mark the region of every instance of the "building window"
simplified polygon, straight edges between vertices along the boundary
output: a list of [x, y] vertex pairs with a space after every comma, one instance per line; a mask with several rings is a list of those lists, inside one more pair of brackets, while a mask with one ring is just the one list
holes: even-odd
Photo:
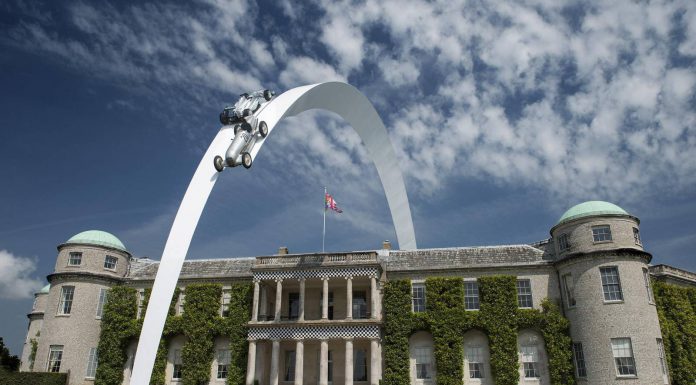
[[295, 377], [295, 366], [296, 354], [294, 350], [292, 351], [286, 351], [285, 358], [285, 370], [284, 381], [294, 381]]
[[653, 291], [652, 291], [650, 274], [647, 268], [643, 268], [643, 272], [644, 282], [647, 293], [648, 299], [650, 304], [654, 303]]
[[104, 264], [104, 268], [112, 270], [115, 269], [117, 262], [117, 258], [112, 256], [107, 255], [105, 258]]
[[464, 282], [465, 288], [465, 310], [479, 310], [479, 297], [478, 284], [474, 280], [470, 282]]
[[569, 273], [562, 276], [562, 281], [563, 291], [567, 308], [571, 308], [576, 305], [576, 301], [574, 297], [574, 282], [572, 276], [573, 275]]
[[576, 376], [579, 378], [585, 378], [587, 375], [584, 356], [583, 348], [582, 343], [576, 341], [573, 345], [573, 353], [576, 371]]
[[366, 357], [367, 359], [366, 351], [361, 349], [357, 349], [354, 354], [354, 371], [353, 375], [354, 381], [367, 381], [367, 366]]
[[231, 298], [231, 292], [229, 289], [225, 289], [222, 293], [221, 314], [222, 317], [228, 317], [229, 315], [229, 306]]
[[612, 237], [611, 233], [610, 226], [606, 225], [596, 226], [592, 227], [592, 231], [593, 237], [594, 242], [607, 242], [612, 241]]
[[71, 314], [71, 309], [74, 296], [74, 286], [63, 286], [61, 290], [61, 295], [59, 304], [58, 309], [58, 314], [63, 315], [67, 315]]
[[465, 353], [468, 364], [469, 374], [469, 378], [475, 378], [480, 379], [485, 377], [484, 373], [483, 356], [483, 351], [482, 347], [476, 346], [468, 346]]
[[226, 379], [227, 377], [229, 367], [231, 359], [230, 358], [230, 350], [226, 349], [222, 349], [217, 351], [217, 379]]
[[174, 352], [173, 366], [172, 379], [175, 380], [180, 380], [182, 377], [182, 365], [181, 350], [177, 348]]
[[[330, 290], [328, 297], [328, 302], [327, 317], [329, 320], [333, 320], [334, 316], [334, 293]], [[319, 309], [319, 314], [323, 314], [323, 309], [322, 311], [323, 303], [323, 290], [320, 294]], [[271, 308], [273, 307], [272, 305]]]
[[107, 297], [108, 289], [104, 288], [101, 288], [99, 294], [96, 315], [97, 318], [101, 318], [103, 314], [103, 310]]
[[327, 353], [328, 353], [328, 360], [327, 364], [328, 376], [328, 382], [332, 382], [333, 378], [333, 353], [330, 349]]
[[641, 245], [641, 241], [640, 236], [639, 229], [634, 227], [633, 230], [633, 232], [635, 244], [640, 245]]
[[600, 268], [604, 297], [604, 301], [622, 301], [623, 297], [621, 287], [619, 276], [618, 267], [614, 266], [609, 267], [604, 267]]
[[177, 315], [181, 315], [184, 313], [185, 297], [185, 292], [182, 290], [181, 289], [178, 301], [177, 310]]
[[611, 342], [613, 354], [615, 361], [616, 369], [619, 376], [636, 376], [636, 369], [633, 355], [631, 342], [630, 338], [613, 338]]
[[663, 341], [662, 339], [658, 338], [656, 340], [657, 343], [658, 353], [663, 381], [664, 384], [669, 384], [669, 381], [666, 361], [665, 356]]
[[427, 347], [416, 347], [415, 349], [415, 353], [416, 379], [432, 379], [432, 350]]
[[368, 318], [367, 304], [366, 297], [366, 291], [353, 291], [352, 302], [352, 317], [355, 319], [364, 319]]
[[138, 304], [137, 315], [137, 319], [141, 318], [143, 315], [143, 308], [145, 304], [145, 293], [144, 289], [140, 289], [138, 292]]
[[540, 376], [538, 366], [538, 356], [537, 347], [532, 345], [533, 346], [521, 346], [521, 353], [524, 372], [525, 378], [539, 378]]
[[425, 312], [426, 308], [425, 285], [423, 284], [412, 284], [412, 304], [413, 312]]
[[563, 234], [559, 236], [559, 250], [562, 252], [570, 248], [570, 247], [568, 239], [568, 234]]
[[47, 370], [49, 372], [53, 372], [55, 373], [60, 372], [61, 365], [63, 352], [63, 345], [50, 345], [49, 356]]
[[68, 265], [72, 266], [76, 266], [81, 265], [82, 255], [82, 253], [78, 252], [72, 252], [69, 254], [69, 258]]
[[299, 312], [300, 302], [299, 293], [295, 292], [296, 293], [288, 293], [288, 319], [293, 320], [297, 320], [299, 317]]
[[90, 378], [91, 379], [95, 377], [98, 363], [98, 358], [97, 349], [98, 348], [94, 347], [90, 349], [90, 350], [88, 358], [88, 361], [86, 373], [86, 378]]
[[529, 279], [521, 279], [517, 281], [518, 306], [521, 308], [532, 308], [533, 306], [532, 292], [531, 287], [531, 283]]

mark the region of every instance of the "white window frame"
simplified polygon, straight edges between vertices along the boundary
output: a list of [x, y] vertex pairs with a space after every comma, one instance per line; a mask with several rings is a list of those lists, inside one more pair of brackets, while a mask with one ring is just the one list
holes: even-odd
[[[621, 283], [620, 274], [618, 266], [604, 266], [600, 267], [600, 275], [602, 286], [602, 292], [603, 298], [605, 303], [619, 303], [624, 301], [623, 291]], [[614, 293], [618, 293], [621, 298], [607, 298], [607, 296], [611, 297]], [[609, 282], [609, 277], [612, 277], [616, 276], [616, 282]], [[618, 291], [609, 291], [609, 289], [618, 285]], [[616, 274], [611, 274], [607, 273], [610, 271], [610, 270]], [[605, 271], [607, 275], [605, 277]]]
[[[109, 270], [116, 270], [118, 259], [117, 257], [109, 255], [106, 255], [104, 261], [104, 266], [103, 264], [104, 269]], [[111, 262], [113, 262], [113, 266], [111, 266]]]
[[57, 314], [63, 316], [67, 316], [71, 314], [72, 306], [74, 299], [75, 286], [66, 285], [61, 287], [61, 293], [58, 308]]
[[581, 342], [572, 342], [573, 354], [573, 358], [575, 366], [575, 373], [577, 378], [587, 378], [587, 372], [586, 361], [584, 357], [584, 353], [583, 346]]
[[566, 233], [559, 235], [558, 242], [559, 248], [559, 252], [563, 252], [568, 250], [570, 247], [569, 238], [567, 233]]
[[[540, 371], [539, 358], [539, 348], [535, 345], [520, 345], [520, 351], [521, 361], [525, 379], [540, 379], [541, 375]], [[530, 372], [533, 374], [529, 376], [527, 374]]]
[[94, 379], [95, 377], [98, 364], [98, 351], [96, 347], [92, 347], [89, 352], [88, 358], [85, 378], [90, 379]]
[[604, 243], [613, 242], [613, 238], [611, 229], [610, 225], [599, 225], [593, 226], [591, 228], [593, 240], [593, 243]]
[[217, 352], [217, 368], [216, 379], [220, 380], [222, 379], [226, 379], [229, 374], [229, 368], [231, 360], [230, 351], [229, 349], [219, 349]]
[[96, 317], [97, 319], [101, 319], [103, 315], [104, 306], [106, 302], [108, 293], [108, 289], [106, 288], [100, 288], [99, 294], [98, 295], [98, 299], [96, 311]]
[[[354, 352], [354, 356], [353, 360], [354, 364], [353, 371], [353, 375], [354, 381], [368, 381], [368, 370], [367, 359], [368, 355], [366, 349], [355, 349]], [[364, 376], [362, 379], [358, 377], [359, 370], [362, 369]], [[358, 359], [360, 354], [362, 354], [362, 360]]]
[[[82, 257], [82, 253], [80, 252], [71, 252], [69, 253], [68, 262], [68, 266], [79, 266], [81, 265]], [[73, 262], [77, 261], [77, 263]]]
[[[412, 312], [416, 313], [423, 312], [427, 311], [426, 294], [426, 288], [424, 283], [412, 283]], [[416, 297], [416, 293], [422, 290], [422, 305], [416, 303], [417, 299], [421, 299], [420, 297]]]
[[634, 241], [636, 245], [641, 245], [642, 247], [642, 242], [640, 236], [640, 231], [637, 227], [633, 227], [633, 229]]
[[570, 309], [576, 306], [577, 302], [574, 296], [574, 282], [573, 277], [571, 273], [566, 273], [561, 276], [563, 291], [563, 295], [565, 299], [566, 308]]
[[181, 381], [181, 373], [179, 373], [179, 377], [176, 377], [177, 371], [177, 366], [179, 366], [178, 371], [181, 372], [182, 362], [181, 353], [181, 349], [175, 349], [173, 353], [174, 357], [173, 356], [172, 367], [172, 381]]
[[[413, 351], [414, 355], [414, 361], [415, 375], [414, 377], [416, 381], [433, 381], [433, 348], [429, 346], [416, 346]], [[425, 365], [425, 373], [428, 377], [419, 377], [421, 373], [419, 370], [419, 365]]]
[[464, 281], [464, 304], [465, 310], [470, 311], [476, 311], [480, 310], [480, 294], [478, 282], [475, 279], [470, 281]]
[[663, 341], [661, 338], [656, 338], [656, 341], [658, 350], [658, 354], [663, 381], [665, 385], [669, 384], [669, 376], [666, 359]]
[[223, 317], [227, 317], [229, 314], [229, 307], [231, 299], [231, 289], [227, 288], [222, 290], [220, 315]]
[[[518, 278], [516, 284], [518, 304], [518, 308], [529, 309], [533, 308], [533, 297], [532, 290], [531, 279], [525, 278]], [[525, 298], [523, 297], [528, 297], [529, 306], [522, 306], [522, 302], [521, 298]], [[524, 282], [527, 286], [522, 288], [519, 284]], [[520, 292], [524, 290], [526, 292]]]
[[186, 297], [185, 292], [182, 288], [180, 291], [179, 297], [177, 302], [177, 306], [176, 315], [183, 315], [184, 311], [185, 297]]
[[[619, 338], [612, 338], [610, 345], [611, 346], [615, 369], [617, 377], [637, 377], [637, 369], [633, 351], [632, 348], [632, 342], [630, 337], [623, 337]], [[628, 363], [632, 366], [634, 373], [624, 374], [620, 374], [620, 367], [627, 366], [627, 365], [623, 363], [619, 364], [618, 360], [628, 359]], [[625, 344], [627, 341], [628, 345], [626, 349], [626, 347], [617, 346], [621, 343]]]
[[[476, 345], [465, 346], [465, 356], [467, 363], [469, 374], [469, 379], [480, 380], [486, 377], [485, 373], [484, 356], [484, 350], [482, 346]], [[474, 376], [475, 372], [479, 374], [479, 376]]]
[[647, 292], [648, 300], [649, 304], [655, 304], [651, 281], [649, 270], [646, 268], [642, 268], [643, 272], [644, 284]]
[[145, 300], [145, 289], [139, 289], [138, 292], [138, 306], [136, 319], [140, 319], [143, 315], [144, 306]]
[[[50, 345], [48, 355], [46, 371], [48, 372], [59, 373], [62, 363], [62, 358], [64, 351], [64, 345]], [[57, 369], [53, 370], [54, 366]], [[57, 362], [57, 367], [55, 366]]]

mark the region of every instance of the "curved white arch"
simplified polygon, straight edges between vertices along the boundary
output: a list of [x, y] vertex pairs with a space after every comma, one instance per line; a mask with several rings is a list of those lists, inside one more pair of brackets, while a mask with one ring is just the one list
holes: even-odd
[[[281, 119], [312, 109], [324, 109], [338, 114], [352, 126], [361, 138], [376, 167], [388, 201], [400, 249], [413, 249], [417, 248], [409, 204], [402, 175], [384, 124], [369, 100], [354, 87], [343, 82], [328, 82], [294, 88], [278, 96], [263, 106], [257, 115], [259, 121], [265, 121], [269, 128], [269, 134]], [[234, 136], [233, 126], [225, 126], [219, 131], [200, 162], [183, 198], [168, 237], [153, 286], [138, 345], [131, 380], [132, 385], [149, 385], [157, 350], [169, 307], [188, 248], [206, 202], [219, 175], [213, 167], [213, 157], [224, 154]], [[267, 138], [259, 140], [250, 153], [254, 159]]]

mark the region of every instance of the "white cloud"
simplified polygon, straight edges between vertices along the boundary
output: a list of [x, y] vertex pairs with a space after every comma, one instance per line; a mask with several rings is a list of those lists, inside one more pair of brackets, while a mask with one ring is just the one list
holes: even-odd
[[36, 269], [36, 261], [29, 258], [17, 256], [6, 250], [0, 250], [0, 298], [7, 299], [20, 299], [31, 298], [34, 293], [42, 287], [42, 281], [32, 276]]
[[323, 27], [322, 36], [322, 40], [336, 55], [343, 71], [348, 71], [357, 67], [361, 64], [363, 57], [363, 50], [364, 38], [361, 30], [350, 23], [348, 19], [344, 16], [334, 18], [327, 24]]
[[311, 84], [328, 81], [346, 81], [345, 77], [337, 73], [333, 67], [325, 63], [306, 57], [291, 57], [288, 61], [285, 69], [280, 73], [279, 78], [280, 82], [289, 88], [307, 84]]

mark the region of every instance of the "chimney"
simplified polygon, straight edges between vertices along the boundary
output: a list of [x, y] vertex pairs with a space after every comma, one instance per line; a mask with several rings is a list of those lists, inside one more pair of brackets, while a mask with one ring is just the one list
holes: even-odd
[[382, 244], [382, 249], [386, 250], [390, 250], [392, 249], [391, 244], [389, 240], [384, 240]]
[[278, 255], [287, 255], [289, 253], [288, 248], [289, 247], [281, 246], [283, 247], [279, 247], [278, 251]]

